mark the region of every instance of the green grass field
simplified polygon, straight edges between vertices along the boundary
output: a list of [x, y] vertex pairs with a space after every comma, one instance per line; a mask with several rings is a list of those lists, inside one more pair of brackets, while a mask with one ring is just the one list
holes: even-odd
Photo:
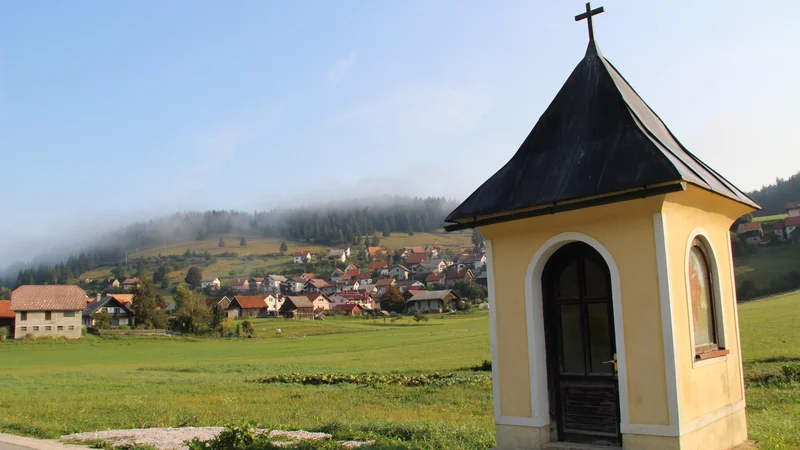
[[[424, 373], [455, 370], [475, 365], [490, 357], [487, 311], [456, 315], [432, 315], [427, 323], [417, 324], [407, 317], [393, 324], [380, 320], [336, 317], [321, 321], [255, 320], [258, 338], [227, 340], [179, 338], [101, 338], [90, 336], [81, 341], [49, 343], [0, 342], [0, 431], [53, 438], [71, 432], [134, 427], [217, 425], [250, 421], [286, 429], [334, 429], [344, 427], [379, 429], [391, 434], [414, 426], [430, 432], [400, 448], [477, 448], [479, 442], [490, 447], [493, 433], [492, 394], [490, 386], [401, 387], [397, 386], [366, 387], [349, 385], [315, 386], [246, 383], [244, 379], [291, 373]], [[762, 380], [779, 373], [783, 365], [800, 362], [800, 292], [740, 305], [741, 332], [747, 387], [749, 435], [765, 449], [800, 449], [800, 383], [773, 386]], [[275, 336], [276, 327], [282, 328], [282, 336]]]
[[788, 217], [788, 215], [786, 214], [779, 214], [775, 215], [757, 217], [753, 217], [751, 222], [773, 222], [777, 221], [782, 220]]
[[759, 289], [767, 289], [772, 281], [794, 270], [800, 271], [800, 246], [788, 245], [778, 246], [759, 246], [755, 254], [735, 257], [734, 262], [737, 285], [746, 280], [752, 280]]

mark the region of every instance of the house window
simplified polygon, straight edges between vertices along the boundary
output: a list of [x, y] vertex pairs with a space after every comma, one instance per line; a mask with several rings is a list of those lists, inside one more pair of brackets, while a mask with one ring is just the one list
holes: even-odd
[[66, 318], [74, 318], [75, 316], [75, 311], [64, 311], [63, 313], [63, 317]]
[[32, 329], [34, 331], [39, 331], [39, 326], [33, 326]]
[[52, 312], [50, 311], [46, 311], [45, 314], [45, 320], [48, 320], [46, 321], [52, 320]]
[[57, 326], [57, 331], [63, 331], [63, 326]]
[[68, 325], [68, 330], [70, 331], [74, 331], [74, 326], [70, 325], [69, 327]]
[[689, 286], [695, 348], [695, 354], [698, 359], [703, 359], [703, 355], [715, 352], [721, 349], [718, 331], [717, 315], [718, 301], [715, 296], [711, 267], [709, 263], [710, 259], [705, 244], [696, 238], [691, 245], [688, 264]]
[[51, 331], [51, 326], [46, 326], [45, 329], [47, 331]]
[[22, 321], [26, 321], [27, 319], [27, 312], [21, 312], [20, 315], [20, 320]]
[[27, 331], [27, 327], [26, 326], [22, 326], [21, 329], [21, 331], [25, 332]]

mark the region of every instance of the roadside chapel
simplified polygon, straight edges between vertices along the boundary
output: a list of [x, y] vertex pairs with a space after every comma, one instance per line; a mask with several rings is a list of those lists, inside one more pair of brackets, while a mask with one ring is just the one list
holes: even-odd
[[639, 449], [728, 449], [746, 441], [745, 400], [729, 227], [739, 217], [760, 207], [751, 199], [686, 149], [601, 52], [593, 37], [591, 18], [603, 9], [592, 10], [588, 3], [586, 12], [575, 19], [589, 21], [590, 39], [584, 56], [513, 157], [446, 218], [448, 231], [476, 228], [485, 236], [488, 260], [494, 407], [498, 449], [576, 448], [571, 443]]

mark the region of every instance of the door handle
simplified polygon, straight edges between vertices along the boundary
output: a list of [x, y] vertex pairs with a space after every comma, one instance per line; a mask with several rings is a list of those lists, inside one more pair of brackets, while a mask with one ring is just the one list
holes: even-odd
[[617, 354], [615, 353], [612, 360], [604, 361], [603, 362], [603, 363], [608, 364], [613, 364], [614, 368], [615, 376], [618, 372], [618, 367]]

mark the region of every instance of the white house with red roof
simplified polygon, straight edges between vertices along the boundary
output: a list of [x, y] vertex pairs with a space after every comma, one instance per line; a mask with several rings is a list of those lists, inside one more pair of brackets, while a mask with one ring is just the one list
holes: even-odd
[[753, 222], [749, 223], [742, 223], [738, 225], [737, 232], [739, 235], [740, 239], [749, 245], [756, 245], [762, 242], [763, 233], [762, 224], [759, 222]]
[[82, 337], [82, 315], [87, 303], [87, 294], [77, 286], [65, 285], [44, 286], [24, 285], [13, 291], [11, 297], [11, 309], [15, 314], [15, 339], [21, 339], [28, 335], [36, 337], [49, 336], [75, 339]]
[[310, 262], [312, 257], [311, 258], [311, 253], [307, 251], [297, 251], [299, 252], [294, 252], [292, 255], [294, 264], [295, 263], [303, 263]]
[[230, 285], [233, 290], [240, 292], [249, 292], [250, 288], [249, 280], [245, 278], [245, 279], [236, 278], [236, 279], [231, 280]]

